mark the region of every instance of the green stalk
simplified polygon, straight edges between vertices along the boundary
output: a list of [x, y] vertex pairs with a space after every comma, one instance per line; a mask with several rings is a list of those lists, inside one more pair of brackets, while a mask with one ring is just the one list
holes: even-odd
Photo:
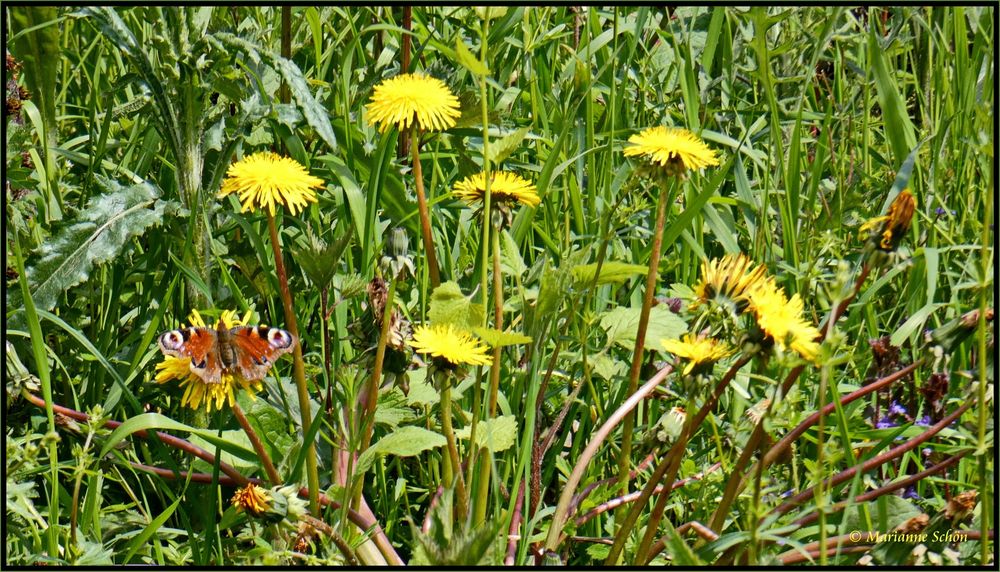
[[994, 168], [990, 172], [990, 192], [986, 193], [984, 206], [985, 214], [982, 223], [982, 239], [980, 251], [982, 263], [979, 306], [977, 363], [978, 367], [978, 429], [976, 454], [979, 458], [979, 496], [981, 509], [980, 518], [981, 535], [980, 546], [980, 564], [984, 565], [989, 562], [989, 533], [991, 525], [990, 510], [992, 503], [989, 486], [992, 479], [988, 477], [987, 465], [993, 456], [987, 455], [986, 430], [988, 420], [987, 385], [987, 333], [986, 314], [988, 307], [988, 294], [992, 292], [989, 282], [991, 261], [990, 245], [992, 244], [990, 227], [993, 204], [993, 191], [995, 191]]
[[451, 487], [457, 477], [456, 490], [456, 521], [464, 521], [468, 513], [467, 504], [467, 493], [462, 475], [459, 456], [451, 418], [451, 372], [440, 372], [443, 378], [442, 385], [441, 399], [442, 429], [447, 441], [448, 457], [444, 465], [443, 476], [445, 486]]
[[[640, 314], [626, 395], [633, 395], [637, 389], [641, 370], [646, 332], [658, 277], [658, 269], [661, 252], [666, 209], [669, 200], [666, 181], [661, 181], [656, 221], [643, 301]], [[628, 492], [632, 439], [637, 413], [632, 413], [625, 417], [622, 431], [622, 444], [618, 464], [620, 493], [624, 494]], [[626, 508], [622, 507], [617, 513], [623, 514]]]
[[[293, 303], [289, 288], [276, 226], [273, 214], [268, 212], [268, 224], [275, 261], [275, 268], [279, 283], [280, 292], [283, 303], [287, 329], [296, 340], [300, 340]], [[293, 372], [300, 408], [303, 435], [309, 435], [312, 420], [308, 386], [305, 374], [301, 343], [295, 343], [293, 350]], [[319, 482], [315, 443], [313, 439], [307, 445], [306, 461], [307, 479], [309, 490], [310, 509], [313, 514], [319, 514]]]
[[44, 344], [44, 340], [35, 306], [28, 287], [23, 258], [17, 232], [11, 232], [12, 242], [26, 317], [30, 335], [30, 340], [44, 399], [48, 430], [44, 440], [48, 444], [49, 466], [49, 519], [47, 531], [49, 557], [59, 558], [59, 544], [58, 540], [60, 512], [58, 462], [58, 434], [55, 427], [51, 379]]
[[394, 304], [394, 299], [397, 282], [394, 276], [389, 279], [389, 287], [383, 311], [382, 324], [371, 378], [368, 386], [366, 399], [364, 400], [365, 406], [360, 422], [364, 424], [364, 431], [358, 454], [364, 452], [369, 446], [372, 436], [374, 425], [374, 415], [377, 404], [379, 387], [381, 380], [388, 335]]

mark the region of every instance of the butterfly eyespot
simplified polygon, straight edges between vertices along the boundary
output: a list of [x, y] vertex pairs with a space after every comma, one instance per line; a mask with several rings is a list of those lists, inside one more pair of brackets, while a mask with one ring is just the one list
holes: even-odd
[[183, 335], [178, 331], [174, 330], [163, 334], [160, 338], [161, 343], [165, 348], [176, 350], [181, 348], [184, 343]]
[[286, 331], [278, 329], [270, 329], [267, 334], [268, 341], [273, 345], [279, 348], [286, 348], [291, 346], [293, 340], [291, 334]]
[[207, 360], [203, 359], [201, 362], [197, 362], [195, 358], [191, 358], [191, 362], [193, 367], [196, 369], [202, 369], [206, 368], [207, 364]]

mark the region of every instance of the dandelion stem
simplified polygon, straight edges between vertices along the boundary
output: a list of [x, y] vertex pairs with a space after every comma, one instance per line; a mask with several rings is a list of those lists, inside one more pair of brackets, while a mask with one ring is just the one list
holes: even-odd
[[[640, 313], [626, 395], [635, 394], [642, 365], [646, 332], [658, 277], [666, 208], [672, 194], [667, 189], [667, 182], [663, 181], [660, 188], [656, 219], [642, 307]], [[636, 412], [625, 417], [622, 432], [622, 442], [618, 465], [619, 482], [623, 493], [628, 492], [632, 436], [636, 419]]]
[[[294, 308], [289, 288], [274, 216], [269, 211], [267, 219], [275, 262], [275, 268], [279, 283], [280, 291], [283, 303], [287, 329], [299, 342], [294, 345], [293, 354], [293, 374], [297, 391], [301, 415], [301, 423], [303, 435], [310, 435], [311, 411], [309, 392], [305, 375], [304, 362]], [[306, 467], [309, 490], [310, 509], [314, 514], [318, 514], [319, 508], [318, 496], [319, 486], [318, 469], [314, 442], [310, 441], [307, 445]]]
[[282, 480], [273, 464], [271, 459], [259, 437], [250, 424], [242, 409], [238, 404], [234, 402], [231, 408], [237, 420], [246, 434], [264, 467], [269, 479], [274, 486], [282, 484]]
[[422, 169], [420, 159], [420, 141], [418, 135], [416, 121], [411, 125], [410, 136], [410, 143], [412, 151], [412, 163], [421, 227], [422, 237], [424, 244], [430, 281], [432, 289], [440, 285], [440, 275], [434, 248], [433, 239], [428, 206], [423, 184]]

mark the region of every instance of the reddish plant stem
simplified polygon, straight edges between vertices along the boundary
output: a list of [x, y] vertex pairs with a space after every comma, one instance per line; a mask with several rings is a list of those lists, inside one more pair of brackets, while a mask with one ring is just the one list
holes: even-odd
[[[771, 464], [796, 440], [810, 427], [818, 422], [820, 418], [833, 412], [837, 408], [837, 403], [829, 403], [820, 411], [813, 413], [768, 450], [761, 461], [765, 469]], [[843, 406], [862, 397], [885, 387], [907, 376], [925, 361], [921, 359], [883, 378], [864, 386], [840, 399], [840, 406]], [[750, 474], [755, 472], [753, 468], [747, 472]]]
[[[941, 472], [954, 464], [973, 451], [967, 450], [953, 456], [920, 472], [901, 480], [857, 496], [851, 501], [842, 501], [834, 504], [828, 509], [828, 513], [834, 513], [844, 509], [851, 505], [868, 501], [889, 493], [908, 487], [929, 476]], [[820, 517], [818, 511], [794, 521], [794, 525], [805, 526], [814, 522]]]
[[[972, 406], [974, 402], [967, 402], [927, 430], [916, 437], [882, 454], [872, 458], [858, 466], [843, 471], [832, 477], [820, 485], [824, 488], [830, 488], [850, 479], [858, 472], [866, 472], [887, 462], [901, 456], [906, 452], [914, 449], [935, 435], [951, 423]], [[810, 488], [794, 496], [772, 511], [772, 514], [784, 514], [808, 499], [814, 497], [815, 486]]]
[[[158, 431], [154, 434], [165, 444], [174, 448], [190, 454], [210, 464], [215, 464], [215, 457], [207, 451], [183, 439]], [[62, 406], [53, 404], [53, 411], [79, 421], [88, 422], [90, 418], [87, 414]], [[233, 479], [236, 484], [243, 485], [249, 481], [234, 468], [226, 463], [220, 461], [220, 471]], [[26, 391], [21, 394], [34, 405], [40, 408], [45, 408], [45, 401], [39, 397]], [[122, 422], [111, 420], [106, 420], [104, 426], [114, 429], [120, 426]], [[149, 433], [143, 429], [131, 434], [143, 438], [149, 438]]]
[[[582, 491], [574, 496], [570, 503], [570, 514], [575, 514], [577, 506], [594, 490], [603, 485], [609, 484], [618, 479], [617, 476], [600, 480], [584, 487]], [[655, 457], [655, 453], [649, 453], [630, 473], [628, 478], [634, 479], [638, 473], [650, 465]]]
[[[686, 533], [688, 529], [694, 530], [700, 537], [707, 541], [711, 542], [717, 540], [719, 535], [714, 531], [697, 521], [690, 521], [679, 526], [674, 530], [678, 536]], [[661, 552], [665, 549], [668, 538], [664, 536], [655, 542], [651, 548], [647, 564]]]
[[414, 122], [410, 131], [412, 152], [412, 166], [415, 183], [415, 190], [417, 195], [419, 216], [422, 236], [432, 290], [440, 284], [440, 275], [434, 247], [432, 230], [430, 221], [428, 204], [424, 189], [420, 156], [420, 144], [416, 122]]
[[522, 479], [519, 484], [515, 505], [508, 533], [508, 545], [507, 552], [504, 563], [507, 566], [514, 566], [517, 550], [517, 542], [518, 538], [517, 531], [520, 524], [524, 498], [524, 482]]
[[[642, 562], [646, 561], [658, 528], [672, 490], [672, 485], [680, 469], [688, 442], [715, 407], [720, 398], [740, 369], [749, 362], [752, 356], [743, 356], [732, 365], [716, 386], [712, 393], [690, 423], [686, 423], [684, 430], [678, 438], [676, 443], [661, 463], [669, 466], [662, 482], [667, 491], [658, 497], [646, 525], [646, 531], [642, 538], [637, 555], [637, 561]], [[636, 504], [629, 513], [631, 521], [628, 530], [635, 524], [635, 519], [631, 518], [633, 512], [637, 517], [645, 501]], [[623, 545], [626, 538], [622, 537], [616, 540], [615, 546]]]
[[[575, 520], [575, 523], [578, 527], [602, 513], [628, 503], [633, 502], [641, 496], [641, 491], [635, 491], [633, 492], [610, 500], [595, 507]], [[713, 472], [721, 467], [721, 463], [716, 463], [705, 471], [687, 478], [674, 482], [671, 489], [674, 490], [692, 482], [700, 480], [707, 474]], [[659, 485], [654, 489], [653, 494], [656, 495], [660, 494], [667, 489], [663, 485]]]
[[[665, 222], [665, 215], [669, 194], [666, 188], [660, 188], [657, 212], [643, 301], [640, 312], [626, 395], [631, 395], [636, 392], [643, 361], [645, 339], [659, 272], [659, 263], [662, 250], [662, 241]], [[619, 483], [627, 493], [631, 458], [632, 435], [638, 414], [636, 410], [625, 417], [622, 428], [622, 443], [618, 463]]]
[[239, 405], [235, 403], [231, 408], [237, 420], [243, 429], [262, 463], [272, 485], [280, 485], [282, 480], [273, 464], [271, 459], [259, 437], [250, 424], [244, 413]]

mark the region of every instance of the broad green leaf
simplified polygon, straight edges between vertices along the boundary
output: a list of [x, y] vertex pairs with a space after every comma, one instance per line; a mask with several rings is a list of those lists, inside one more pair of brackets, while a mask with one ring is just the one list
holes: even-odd
[[[597, 284], [621, 283], [633, 276], [646, 274], [648, 270], [647, 266], [626, 263], [615, 261], [606, 261], [601, 265], [600, 274], [597, 280]], [[583, 287], [587, 287], [593, 282], [597, 269], [597, 263], [593, 263], [574, 267], [572, 271], [577, 285]]]
[[[76, 219], [71, 221], [51, 240], [44, 243], [38, 252], [39, 256], [33, 265], [26, 270], [33, 300], [40, 310], [50, 310], [55, 307], [59, 295], [67, 289], [87, 279], [92, 268], [96, 265], [114, 260], [120, 256], [130, 239], [143, 234], [148, 228], [161, 222], [168, 207], [173, 208], [177, 203], [159, 200], [159, 190], [148, 182], [124, 188], [112, 180], [96, 175], [95, 179], [108, 191], [92, 198]], [[12, 308], [23, 307], [23, 301], [19, 291], [11, 289], [9, 301]]]
[[357, 466], [355, 470], [357, 475], [368, 469], [379, 455], [392, 455], [406, 457], [418, 455], [424, 451], [446, 445], [446, 438], [440, 434], [417, 426], [404, 426], [384, 437], [371, 446], [359, 456]]
[[471, 330], [491, 347], [503, 347], [513, 345], [529, 344], [534, 338], [516, 332], [506, 331], [502, 331], [492, 328], [476, 327]]
[[509, 232], [504, 230], [501, 235], [501, 266], [504, 276], [523, 276], [527, 271], [527, 267], [519, 250], [517, 245]]
[[896, 164], [901, 163], [904, 159], [917, 144], [914, 126], [907, 112], [906, 107], [895, 80], [890, 74], [885, 51], [879, 44], [879, 39], [876, 27], [871, 26], [868, 37], [868, 55], [882, 112], [885, 135], [891, 146]]
[[[492, 419], [481, 421], [477, 426], [475, 444], [476, 448], [486, 447], [493, 453], [504, 451], [514, 445], [518, 429], [517, 417], [510, 415], [505, 415]], [[469, 440], [471, 432], [471, 425], [455, 430], [455, 436], [459, 439]]]
[[470, 297], [465, 296], [456, 282], [449, 281], [441, 284], [433, 291], [427, 317], [432, 324], [453, 324], [464, 329], [469, 330], [481, 326], [485, 323], [485, 312], [482, 305], [473, 303]]
[[455, 42], [455, 54], [458, 62], [475, 75], [480, 76], [485, 76], [489, 74], [489, 70], [479, 59], [475, 57], [465, 44], [461, 36], [457, 35]]
[[[634, 347], [640, 316], [641, 308], [619, 307], [605, 313], [601, 319], [601, 326], [607, 333], [609, 344], [614, 343], [622, 347], [630, 349]], [[678, 338], [687, 331], [687, 324], [670, 310], [666, 305], [658, 305], [651, 308], [644, 344], [646, 350], [662, 350], [660, 339]]]
[[901, 346], [912, 334], [920, 329], [932, 313], [943, 304], [928, 303], [924, 306], [915, 312], [891, 335], [890, 342], [892, 345]]

